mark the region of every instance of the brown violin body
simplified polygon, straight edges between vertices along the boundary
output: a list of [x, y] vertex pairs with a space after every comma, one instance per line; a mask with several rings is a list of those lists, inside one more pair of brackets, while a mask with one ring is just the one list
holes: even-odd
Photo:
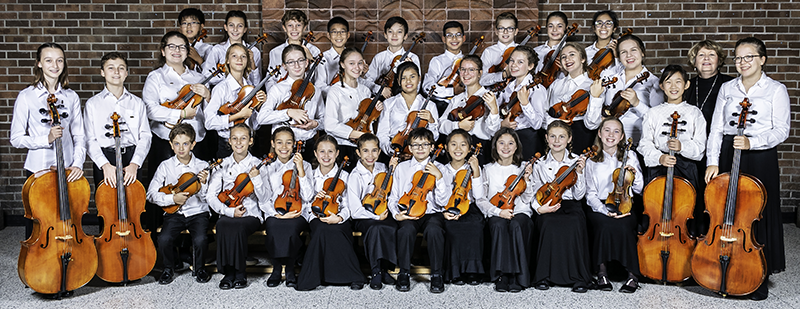
[[[167, 185], [160, 188], [158, 191], [167, 194], [173, 194], [181, 192], [186, 192], [191, 196], [195, 194], [200, 190], [201, 186], [200, 182], [197, 181], [197, 177], [194, 173], [188, 172], [181, 175], [178, 180], [176, 184], [172, 185]], [[167, 213], [172, 214], [176, 212], [181, 206], [177, 204], [167, 206], [161, 208]], [[180, 188], [185, 185], [185, 190]]]
[[231, 208], [233, 208], [241, 206], [244, 199], [254, 193], [254, 187], [248, 173], [241, 173], [236, 177], [233, 188], [226, 190], [224, 190], [218, 194], [218, 198], [222, 203]]
[[491, 204], [494, 205], [503, 210], [512, 210], [515, 206], [515, 202], [516, 197], [520, 195], [527, 189], [527, 185], [525, 181], [518, 181], [516, 185], [514, 185], [515, 179], [519, 176], [515, 175], [510, 175], [507, 180], [504, 191], [499, 192], [492, 197], [490, 201]]
[[[167, 101], [161, 104], [162, 106], [173, 109], [183, 109], [190, 105], [193, 108], [198, 106], [202, 101], [203, 97], [193, 92], [191, 89], [192, 84], [186, 84], [179, 90], [178, 95], [175, 99], [171, 101]], [[190, 93], [191, 95], [188, 100], [184, 100]]]
[[552, 110], [556, 111], [557, 118], [562, 120], [571, 125], [575, 117], [584, 115], [587, 111], [590, 99], [589, 92], [579, 88], [572, 96], [570, 101], [566, 102], [560, 102], [551, 107]]
[[[505, 50], [502, 57], [501, 61], [497, 64], [489, 68], [488, 73], [493, 73], [502, 72], [506, 67], [509, 59], [511, 55], [516, 48], [517, 47], [510, 47]], [[541, 28], [541, 26], [537, 25], [527, 31], [527, 34], [525, 38], [518, 46], [522, 46], [526, 45], [530, 38], [537, 34]]]
[[[614, 204], [615, 206], [622, 215], [630, 212], [632, 208], [632, 198], [628, 193], [633, 183], [635, 176], [633, 172], [624, 168], [624, 165], [622, 168], [618, 168], [614, 170], [612, 178], [615, 185], [614, 189], [609, 193], [606, 199], [606, 204]], [[621, 186], [618, 186], [619, 181], [619, 177], [623, 177]]]
[[[629, 110], [631, 106], [631, 104], [628, 100], [623, 98], [621, 94], [625, 89], [624, 89], [617, 92], [614, 96], [610, 105], [604, 105], [602, 108], [602, 117], [609, 117], [611, 116], [619, 118]], [[629, 89], [636, 85], [638, 83], [644, 82], [650, 76], [650, 72], [645, 72], [638, 76], [636, 80], [629, 85], [626, 89]]]
[[389, 70], [383, 74], [377, 79], [376, 78], [375, 84], [381, 85], [387, 88], [392, 88], [394, 84], [395, 76], [394, 68], [395, 68], [397, 64], [403, 56], [399, 55], [394, 57], [391, 63], [390, 62]]
[[473, 120], [477, 120], [485, 115], [487, 111], [485, 103], [482, 97], [476, 96], [474, 95], [469, 97], [467, 101], [465, 106], [459, 107], [452, 110], [448, 116], [448, 120], [453, 121], [460, 121], [465, 119], [471, 116]]
[[327, 188], [332, 186], [334, 181], [336, 181], [335, 185], [333, 190], [326, 190], [328, 195], [327, 197], [315, 199], [312, 203], [312, 207], [316, 207], [321, 210], [324, 215], [322, 217], [332, 216], [338, 214], [339, 210], [339, 206], [338, 199], [340, 195], [344, 192], [345, 188], [345, 184], [343, 180], [334, 178], [330, 178], [325, 180], [323, 187]]
[[387, 209], [387, 200], [393, 181], [392, 175], [393, 171], [391, 168], [388, 172], [381, 172], [376, 175], [373, 182], [376, 185], [372, 192], [365, 196], [362, 200], [362, 204], [366, 209], [374, 214], [379, 215], [383, 214]]
[[[615, 57], [612, 49], [607, 46], [601, 51], [595, 54], [592, 61], [589, 65], [589, 69], [587, 72], [590, 79], [596, 80], [600, 78], [603, 71], [615, 63]], [[632, 34], [632, 29], [628, 27], [627, 31], [621, 34], [620, 37]]]
[[456, 173], [454, 180], [455, 186], [447, 205], [449, 209], [445, 210], [452, 213], [455, 215], [464, 215], [469, 209], [470, 204], [469, 193], [472, 187], [471, 176], [471, 171], [465, 170], [461, 170]]
[[302, 200], [300, 194], [300, 187], [297, 178], [297, 173], [295, 169], [284, 172], [282, 179], [284, 190], [276, 199], [274, 205], [277, 212], [282, 215], [290, 212], [302, 210]]
[[413, 129], [420, 127], [425, 127], [428, 125], [428, 121], [419, 117], [418, 118], [419, 111], [411, 111], [407, 117], [406, 127], [392, 138], [391, 143], [394, 146], [399, 147], [404, 152], [407, 148], [408, 136]]
[[559, 183], [555, 181], [545, 184], [536, 191], [536, 198], [540, 205], [543, 205], [550, 201], [550, 205], [554, 205], [560, 203], [563, 198], [563, 193], [574, 185], [577, 179], [577, 173], [573, 170], [568, 172], [569, 166], [562, 166], [557, 173], [557, 175], [565, 175], [564, 180]]
[[355, 131], [367, 133], [372, 133], [372, 125], [376, 119], [377, 120], [381, 113], [381, 112], [376, 109], [378, 95], [374, 98], [367, 98], [361, 101], [359, 105], [358, 114], [356, 117], [349, 120], [345, 124], [350, 127]]
[[[250, 85], [246, 85], [241, 88], [237, 95], [237, 99], [232, 102], [227, 103], [222, 105], [219, 110], [219, 113], [229, 115], [233, 115], [239, 112], [246, 107], [248, 103], [253, 102], [253, 105], [249, 106], [253, 109], [258, 109], [265, 101], [260, 101], [254, 98], [246, 102], [244, 100], [251, 91], [257, 91], [254, 86]], [[247, 119], [238, 119], [234, 121], [234, 124], [238, 124], [243, 123]]]
[[557, 58], [562, 50], [567, 39], [578, 31], [578, 27], [577, 23], [573, 23], [570, 27], [567, 28], [560, 42], [555, 49], [550, 51], [546, 56], [541, 70], [535, 75], [541, 79], [542, 85], [547, 89], [556, 79], [560, 71], [560, 67], [556, 64]]
[[[275, 110], [296, 109], [304, 109], [305, 103], [313, 97], [315, 93], [315, 88], [313, 84], [308, 82], [304, 80], [298, 79], [292, 85], [291, 91], [291, 95], [288, 99], [277, 106]], [[304, 85], [305, 83], [305, 87], [301, 87]]]
[[423, 216], [427, 209], [427, 194], [435, 187], [435, 177], [432, 177], [423, 171], [418, 171], [414, 174], [412, 182], [415, 184], [411, 190], [402, 196], [398, 202], [398, 208], [408, 216], [418, 218]]

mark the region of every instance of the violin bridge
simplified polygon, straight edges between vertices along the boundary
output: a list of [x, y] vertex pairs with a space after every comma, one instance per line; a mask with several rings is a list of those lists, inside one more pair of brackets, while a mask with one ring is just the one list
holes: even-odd
[[74, 239], [72, 235], [66, 235], [64, 236], [55, 236], [55, 239], [57, 240], [66, 241]]
[[674, 233], [670, 232], [671, 233], [661, 232], [658, 234], [662, 237], [670, 237], [674, 235]]
[[725, 236], [721, 236], [720, 239], [721, 241], [728, 242], [734, 242], [738, 240], [738, 238], [727, 237]]
[[130, 233], [129, 229], [128, 231], [120, 232], [116, 232], [117, 235], [123, 237], [128, 236]]

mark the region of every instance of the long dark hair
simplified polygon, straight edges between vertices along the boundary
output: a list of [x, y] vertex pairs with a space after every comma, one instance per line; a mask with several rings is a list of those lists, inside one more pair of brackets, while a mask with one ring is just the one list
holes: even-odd
[[[63, 47], [57, 43], [52, 42], [48, 43], [45, 43], [39, 46], [36, 53], [36, 57], [35, 61], [38, 65], [42, 60], [41, 58], [44, 48], [55, 48], [60, 50], [64, 56], [64, 65], [62, 71], [59, 76], [57, 80], [57, 84], [63, 89], [68, 89], [68, 69], [66, 56]], [[34, 79], [30, 86], [37, 86], [40, 82], [45, 88], [49, 88], [46, 82], [43, 72], [42, 68], [35, 64], [34, 69]]]
[[[239, 10], [233, 10], [228, 12], [225, 18], [225, 24], [226, 26], [230, 18], [238, 17], [243, 19], [244, 25], [246, 30], [248, 28], [248, 21], [245, 13]], [[223, 31], [223, 37], [220, 43], [225, 43], [229, 38], [227, 31]], [[246, 42], [246, 39], [247, 33], [245, 30], [245, 32], [242, 37], [242, 42]]]
[[491, 148], [492, 150], [491, 155], [493, 162], [498, 162], [500, 159], [497, 148], [497, 142], [502, 135], [507, 134], [511, 135], [517, 147], [514, 154], [513, 153], [512, 162], [513, 164], [519, 166], [522, 161], [522, 146], [518, 135], [514, 129], [509, 128], [505, 127], [501, 127], [493, 136], [491, 142]]
[[[181, 33], [177, 31], [170, 31], [165, 34], [162, 38], [159, 47], [159, 51], [165, 51], [167, 44], [168, 40], [173, 37], [177, 37], [184, 41], [184, 44], [187, 49], [187, 59], [188, 56], [189, 41], [187, 37]], [[158, 60], [157, 64], [155, 68], [160, 68], [166, 64], [166, 58], [163, 54], [159, 53], [158, 56]]]
[[394, 83], [391, 89], [392, 96], [399, 94], [402, 90], [400, 83], [402, 78], [402, 74], [407, 70], [411, 69], [415, 71], [419, 77], [420, 81], [417, 87], [417, 94], [421, 93], [419, 87], [422, 82], [422, 78], [419, 67], [412, 61], [404, 62], [397, 67]]
[[624, 144], [626, 141], [627, 137], [624, 130], [624, 125], [618, 118], [614, 117], [608, 117], [603, 119], [599, 126], [599, 128], [594, 140], [594, 145], [598, 147], [599, 151], [596, 152], [596, 155], [591, 158], [592, 161], [597, 162], [604, 162], [605, 154], [604, 154], [602, 141], [600, 135], [602, 130], [604, 126], [607, 122], [615, 122], [619, 124], [622, 135], [620, 140], [617, 145], [616, 158], [619, 162], [623, 160], [624, 153], [626, 150]]

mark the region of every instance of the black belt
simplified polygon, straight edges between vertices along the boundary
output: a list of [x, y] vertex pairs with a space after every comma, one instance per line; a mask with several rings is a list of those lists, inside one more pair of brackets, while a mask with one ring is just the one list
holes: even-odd
[[[115, 148], [113, 147], [104, 147], [106, 148], [101, 148], [104, 154], [110, 156], [115, 156]], [[136, 146], [134, 145], [130, 145], [132, 146], [125, 147], [121, 147], [120, 150], [121, 154], [125, 154], [128, 152], [134, 152]]]

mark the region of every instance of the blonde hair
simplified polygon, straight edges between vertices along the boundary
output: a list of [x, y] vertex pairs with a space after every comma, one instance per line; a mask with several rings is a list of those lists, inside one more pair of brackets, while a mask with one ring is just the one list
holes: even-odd
[[696, 43], [692, 46], [688, 53], [688, 62], [691, 67], [695, 69], [695, 60], [698, 53], [700, 49], [705, 48], [713, 51], [717, 54], [718, 60], [718, 65], [717, 69], [719, 72], [724, 64], [726, 57], [722, 47], [716, 42], [712, 40], [705, 40]]

